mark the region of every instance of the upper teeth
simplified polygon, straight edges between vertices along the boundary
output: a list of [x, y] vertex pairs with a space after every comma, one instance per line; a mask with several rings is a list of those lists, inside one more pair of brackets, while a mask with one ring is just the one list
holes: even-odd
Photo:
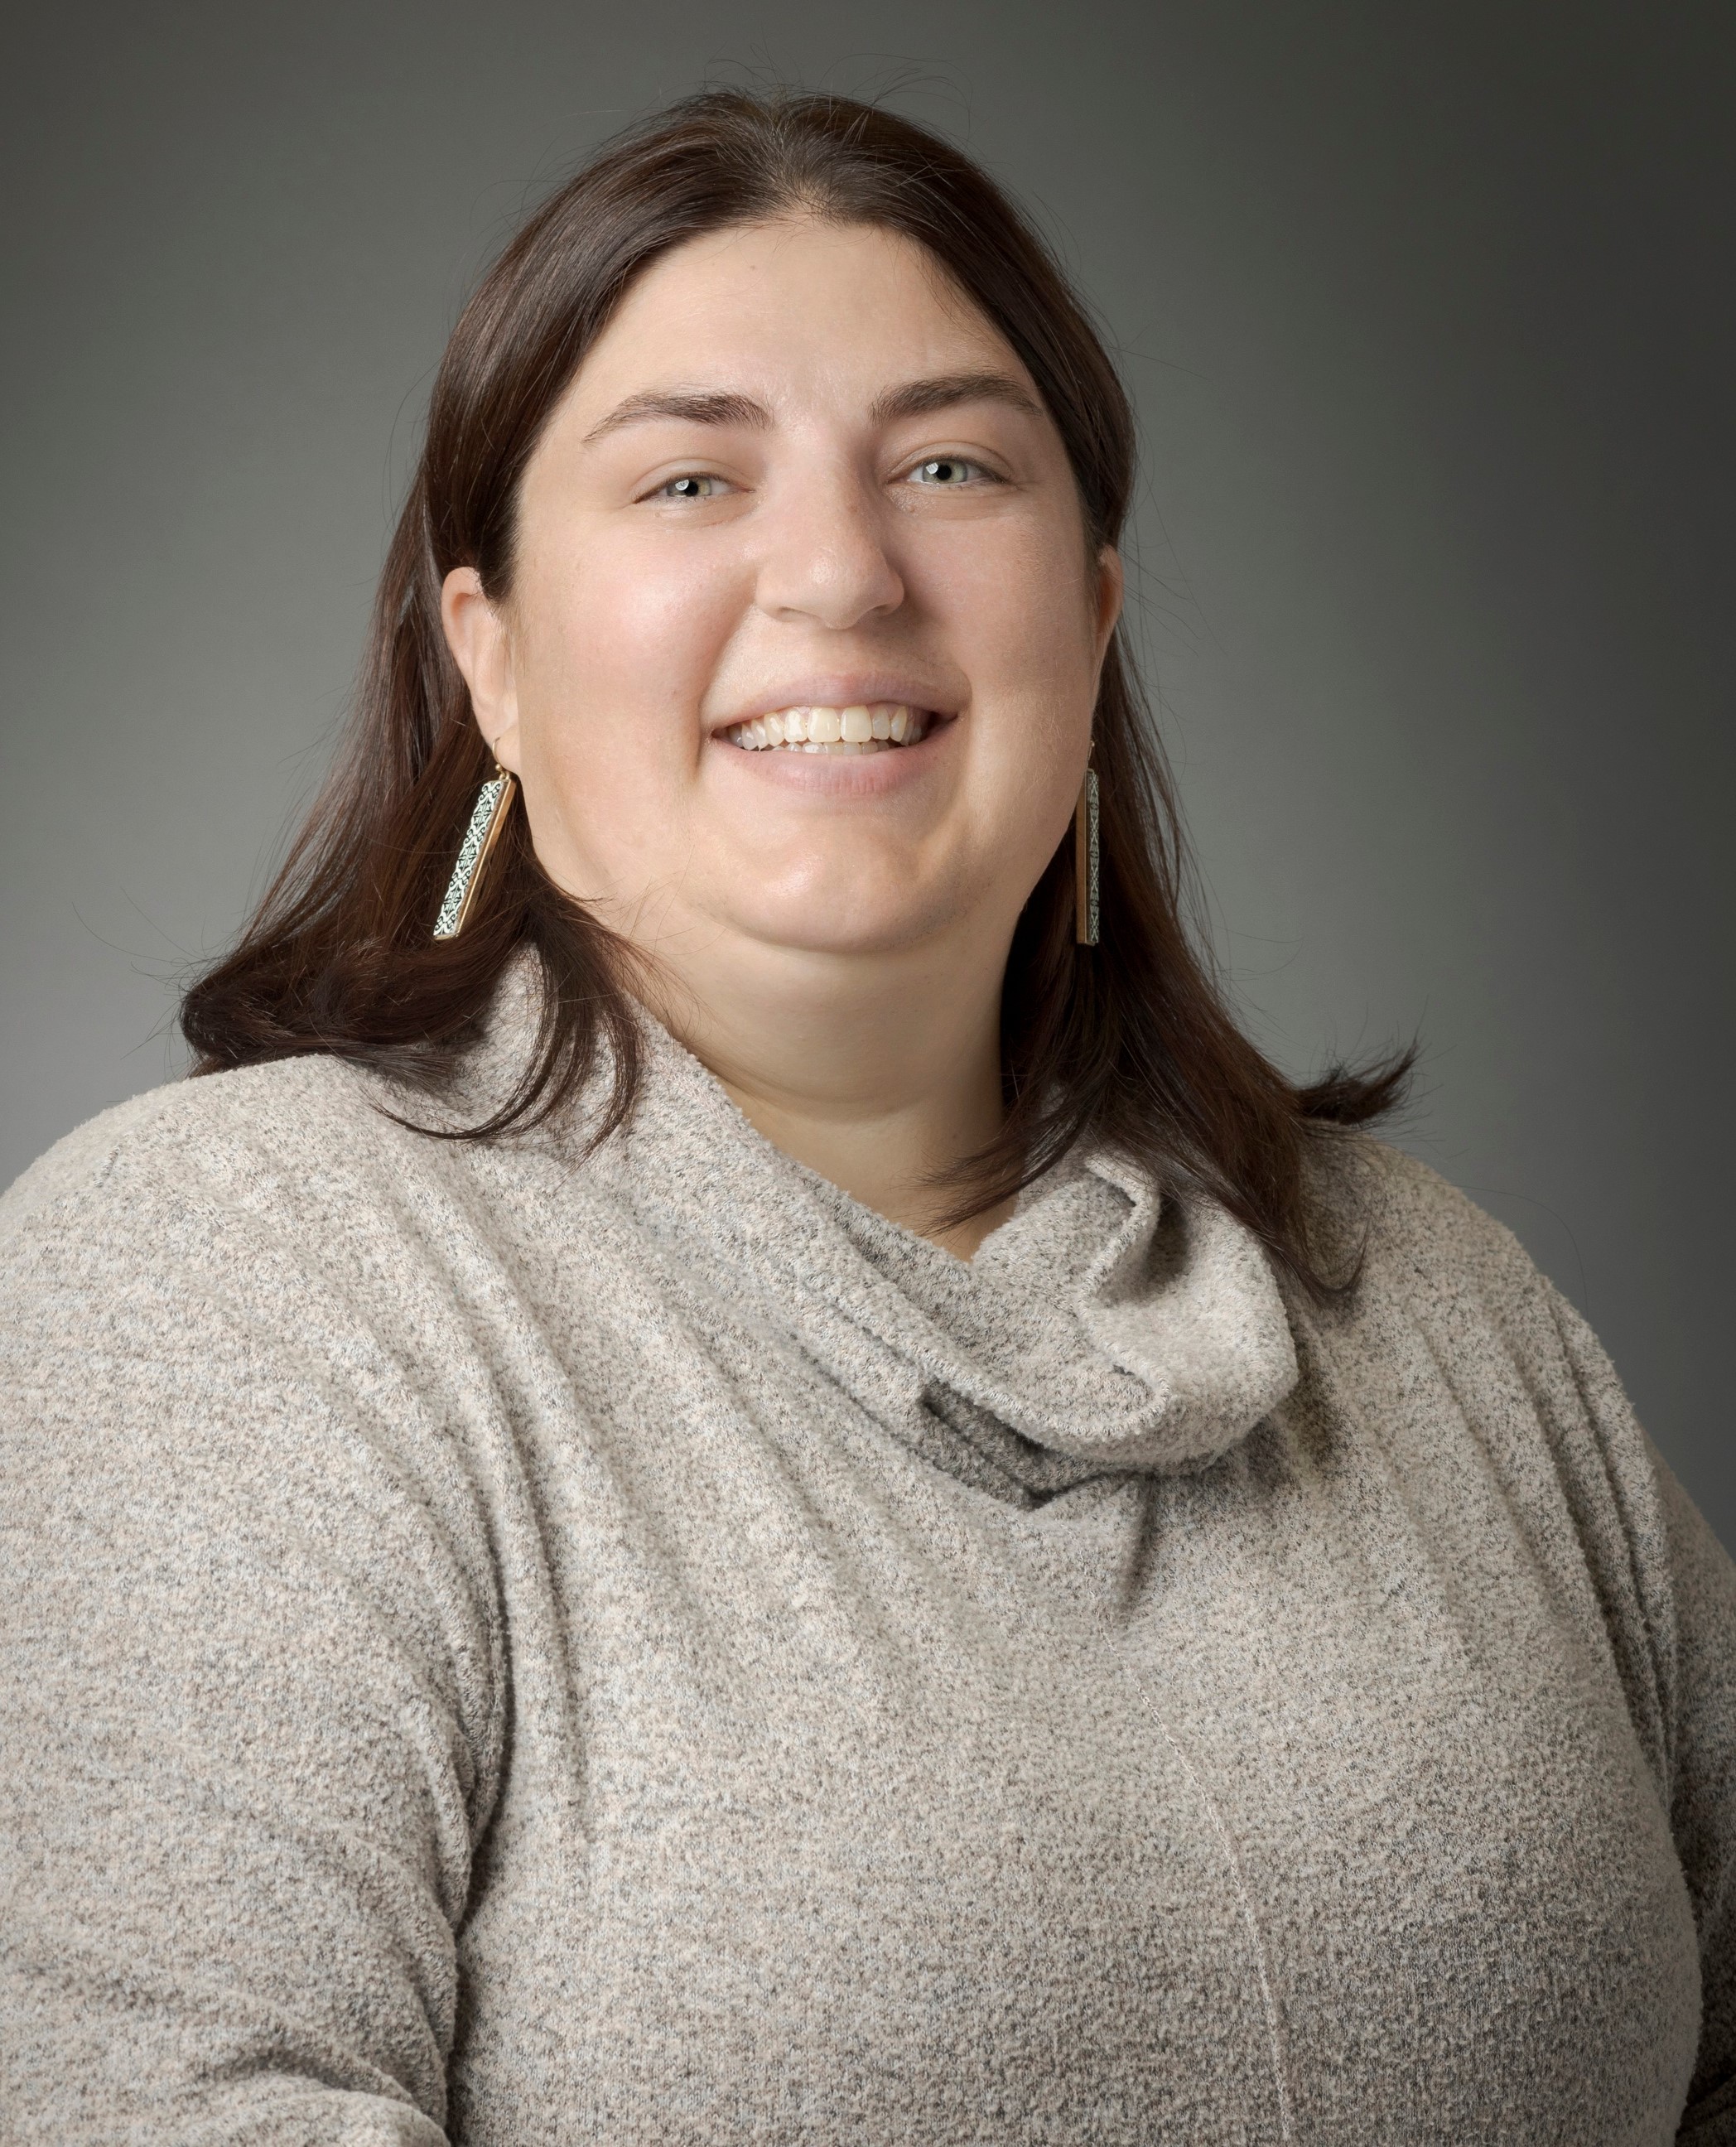
[[903, 704], [883, 703], [843, 707], [797, 707], [770, 713], [728, 728], [723, 734], [732, 743], [749, 750], [784, 747], [813, 752], [869, 752], [919, 741], [928, 727], [925, 713]]

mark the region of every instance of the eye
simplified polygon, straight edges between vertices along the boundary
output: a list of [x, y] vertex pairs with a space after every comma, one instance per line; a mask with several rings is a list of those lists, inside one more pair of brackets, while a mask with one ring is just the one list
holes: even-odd
[[646, 496], [651, 498], [681, 501], [697, 501], [719, 496], [730, 488], [726, 480], [712, 474], [688, 473], [672, 478]]
[[923, 458], [906, 473], [905, 482], [934, 488], [951, 488], [974, 481], [1000, 482], [995, 473], [982, 463], [961, 456], [943, 455]]

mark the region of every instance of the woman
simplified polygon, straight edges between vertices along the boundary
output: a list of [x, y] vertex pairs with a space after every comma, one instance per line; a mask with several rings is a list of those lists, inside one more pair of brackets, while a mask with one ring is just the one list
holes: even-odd
[[1007, 2142], [1736, 2139], [1736, 1575], [1633, 1419], [1596, 1342], [1503, 1233], [1427, 1172], [1356, 1131], [1394, 1099], [1403, 1066], [1294, 1089], [1238, 1034], [1179, 923], [1174, 823], [1116, 632], [1132, 428], [1111, 364], [1043, 248], [981, 171], [904, 122], [843, 100], [706, 94], [614, 143], [526, 225], [464, 314], [436, 383], [423, 460], [385, 571], [354, 736], [282, 881], [183, 1013], [205, 1077], [110, 1112], [51, 1152], [6, 1202], [10, 1759], [7, 2114], [20, 2140]]

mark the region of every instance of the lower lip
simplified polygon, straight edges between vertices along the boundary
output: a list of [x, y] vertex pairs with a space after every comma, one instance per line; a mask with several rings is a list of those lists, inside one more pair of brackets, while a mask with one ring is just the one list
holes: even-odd
[[873, 753], [842, 754], [769, 748], [753, 750], [737, 746], [720, 733], [713, 734], [711, 745], [756, 780], [769, 781], [799, 793], [843, 798], [877, 797], [897, 790], [929, 771], [956, 725], [956, 718], [933, 718], [922, 740]]

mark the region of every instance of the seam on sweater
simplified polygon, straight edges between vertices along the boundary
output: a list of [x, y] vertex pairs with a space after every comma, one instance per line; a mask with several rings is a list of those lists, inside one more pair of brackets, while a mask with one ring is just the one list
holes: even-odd
[[[1603, 1351], [1583, 1315], [1555, 1285], [1541, 1277], [1543, 1302], [1571, 1389], [1579, 1402], [1584, 1425], [1618, 1529], [1651, 1680], [1664, 1809], [1673, 1813], [1678, 1772], [1679, 1634], [1670, 1560], [1645, 1546], [1668, 1544], [1662, 1491], [1643, 1433], [1628, 1412], [1626, 1396], [1611, 1364], [1602, 1365], [1615, 1392], [1598, 1394], [1594, 1382]], [[1573, 1526], [1609, 1636], [1612, 1659], [1621, 1667], [1622, 1605], [1606, 1604], [1598, 1579], [1599, 1563], [1573, 1514]], [[1614, 1447], [1624, 1419], [1633, 1433], [1640, 1472], [1633, 1482], [1622, 1469]], [[1645, 1499], [1650, 1509], [1643, 1516], [1634, 1511], [1636, 1496]], [[1648, 1738], [1637, 1719], [1633, 1727], [1643, 1749]], [[1623, 1678], [1623, 1696], [1633, 1716], [1633, 1699]]]
[[1190, 1758], [1148, 1690], [1143, 1692], [1146, 1704], [1212, 1823], [1231, 1870], [1243, 1915], [1253, 1944], [1278, 2098], [1280, 2139], [1285, 2147], [1293, 2147], [1295, 2137], [1283, 2029], [1278, 2011], [1264, 1935], [1247, 1881], [1240, 1854], [1217, 1803], [1207, 1791]]

